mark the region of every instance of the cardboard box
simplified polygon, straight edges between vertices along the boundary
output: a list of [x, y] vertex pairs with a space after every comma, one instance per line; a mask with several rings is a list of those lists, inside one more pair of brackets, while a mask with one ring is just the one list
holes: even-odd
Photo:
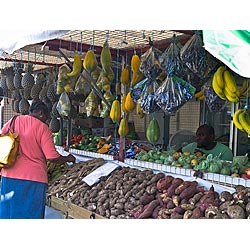
[[74, 119], [74, 124], [77, 126], [85, 127], [86, 128], [103, 128], [104, 124], [104, 119], [102, 118], [78, 118]]

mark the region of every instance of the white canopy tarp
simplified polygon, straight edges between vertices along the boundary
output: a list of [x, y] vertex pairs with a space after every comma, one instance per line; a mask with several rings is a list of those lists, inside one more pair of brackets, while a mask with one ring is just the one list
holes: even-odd
[[70, 30], [0, 30], [0, 57], [4, 58], [3, 53], [5, 52], [9, 54], [11, 54], [15, 51], [25, 46], [38, 43], [49, 40], [57, 38], [63, 35], [69, 31]]
[[207, 51], [226, 65], [232, 70], [238, 74], [249, 79], [250, 75], [250, 65], [249, 67], [250, 59], [250, 32], [247, 30], [203, 30], [203, 38], [204, 46]]

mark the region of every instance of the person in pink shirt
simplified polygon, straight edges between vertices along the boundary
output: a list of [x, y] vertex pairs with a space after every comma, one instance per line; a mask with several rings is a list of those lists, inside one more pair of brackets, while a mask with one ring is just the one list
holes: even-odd
[[[42, 101], [33, 101], [29, 110], [29, 115], [21, 115], [16, 117], [14, 124], [14, 131], [18, 133], [20, 137], [20, 142], [18, 154], [15, 164], [9, 168], [5, 168], [1, 170], [1, 195], [8, 195], [8, 193], [12, 193], [13, 197], [0, 203], [0, 218], [5, 219], [44, 219], [46, 201], [46, 193], [48, 184], [47, 169], [47, 160], [57, 164], [62, 164], [66, 162], [75, 162], [75, 157], [71, 154], [64, 156], [59, 154], [54, 145], [52, 133], [46, 123], [49, 116], [49, 112], [47, 107]], [[10, 120], [3, 126], [2, 131], [3, 134], [9, 129]]]

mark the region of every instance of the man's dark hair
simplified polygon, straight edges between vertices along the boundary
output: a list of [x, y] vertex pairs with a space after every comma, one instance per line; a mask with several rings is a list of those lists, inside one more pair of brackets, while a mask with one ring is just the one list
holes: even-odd
[[29, 109], [29, 112], [32, 113], [42, 111], [47, 117], [49, 116], [49, 112], [48, 108], [44, 102], [40, 101], [33, 101]]
[[213, 135], [215, 134], [214, 128], [211, 126], [207, 124], [204, 124], [200, 126], [199, 129], [202, 129], [208, 133], [206, 134]]

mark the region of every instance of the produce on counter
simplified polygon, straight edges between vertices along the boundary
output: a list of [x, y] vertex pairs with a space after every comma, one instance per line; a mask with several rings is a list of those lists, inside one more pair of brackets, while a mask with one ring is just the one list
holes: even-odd
[[248, 218], [250, 214], [250, 189], [240, 185], [235, 185], [235, 192], [222, 191], [220, 194], [214, 190], [213, 184], [208, 190], [204, 187], [199, 185], [196, 180], [185, 180], [181, 178], [167, 175], [161, 172], [155, 173], [151, 170], [141, 170], [136, 168], [124, 167], [118, 167], [107, 176], [101, 176], [99, 182], [91, 186], [81, 180], [86, 176], [105, 163], [103, 159], [99, 158], [83, 162], [76, 163], [66, 170], [64, 174], [53, 181], [49, 185], [47, 193], [68, 201], [78, 206], [85, 208], [106, 218], [115, 219], [115, 218], [126, 219], [144, 219], [148, 218], [169, 219], [197, 219], [202, 218], [219, 219], [224, 218], [228, 219], [241, 218]]

